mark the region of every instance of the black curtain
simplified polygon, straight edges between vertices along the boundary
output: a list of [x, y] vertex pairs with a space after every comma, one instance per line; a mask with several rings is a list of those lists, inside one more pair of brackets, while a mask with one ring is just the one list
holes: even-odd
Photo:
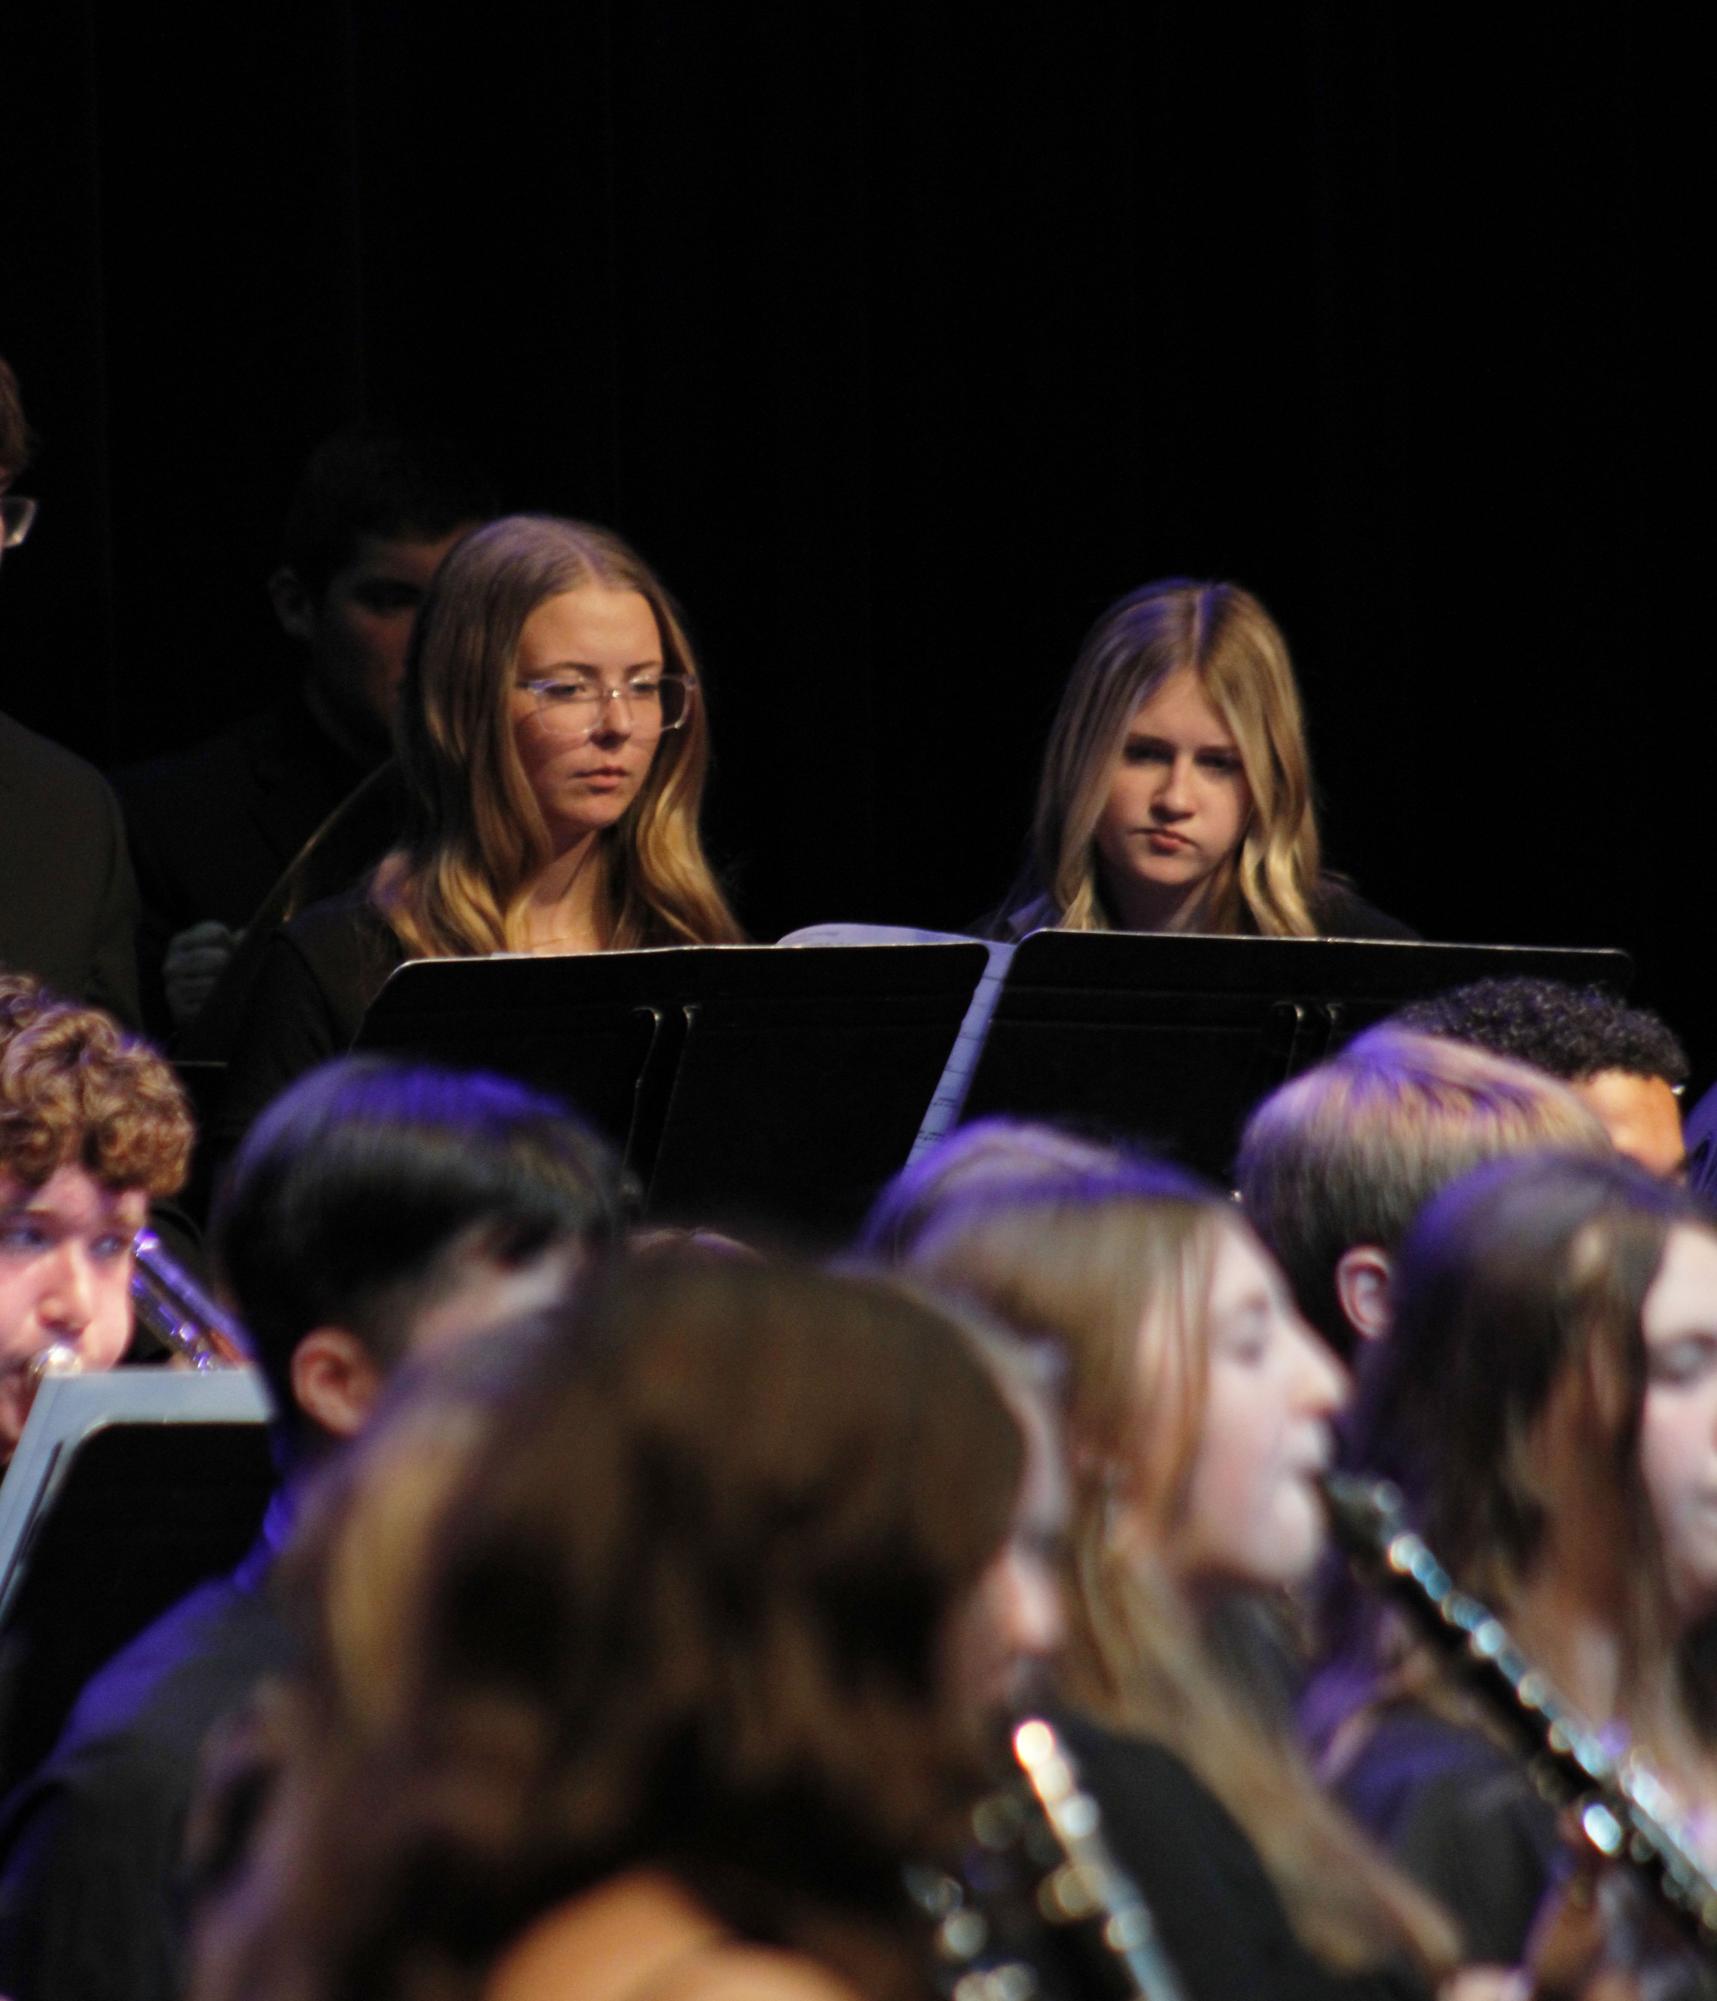
[[831, 916], [961, 925], [996, 900], [1018, 860], [1044, 727], [1085, 625], [1122, 589], [1166, 573], [1233, 575], [1261, 593], [1289, 634], [1308, 703], [1331, 857], [1372, 898], [1436, 937], [1624, 944], [1641, 962], [1639, 988], [1706, 1054], [1696, 915], [1705, 709], [1672, 520], [1687, 503], [1692, 260], [1676, 250], [1692, 207], [1672, 147], [1691, 57], [1644, 16], [1335, 5], [1094, 4], [1014, 22], [941, 0], [910, 6], [483, 5], [451, 28], [418, 7], [333, 0], [235, 10], [193, 27], [73, 0], [5, 23], [0, 332], [43, 436], [37, 538], [0, 580], [0, 702], [104, 763], [143, 755], [256, 708], [292, 669], [261, 595], [287, 490], [311, 442], [356, 415], [463, 433], [489, 450], [514, 501], [608, 520], [641, 545], [685, 604], [703, 653], [718, 742], [711, 831], [757, 934]]

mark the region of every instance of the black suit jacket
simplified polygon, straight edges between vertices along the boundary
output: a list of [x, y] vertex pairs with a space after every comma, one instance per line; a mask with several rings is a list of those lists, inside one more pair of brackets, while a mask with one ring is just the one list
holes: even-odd
[[0, 714], [0, 967], [33, 973], [58, 992], [103, 1006], [133, 1026], [140, 1020], [135, 937], [137, 898], [117, 801], [98, 771], [71, 753]]
[[140, 945], [147, 1011], [165, 1033], [170, 1029], [159, 981], [167, 946], [178, 931], [212, 918], [237, 930], [246, 926], [315, 830], [367, 776], [369, 767], [354, 759], [323, 731], [299, 692], [212, 740], [115, 773], [143, 908]]

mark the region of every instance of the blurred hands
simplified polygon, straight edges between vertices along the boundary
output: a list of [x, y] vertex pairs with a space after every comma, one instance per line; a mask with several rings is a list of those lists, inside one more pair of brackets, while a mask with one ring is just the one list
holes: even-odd
[[235, 952], [243, 936], [216, 920], [204, 920], [176, 934], [169, 943], [163, 965], [165, 996], [175, 1027], [183, 1029], [199, 1014]]

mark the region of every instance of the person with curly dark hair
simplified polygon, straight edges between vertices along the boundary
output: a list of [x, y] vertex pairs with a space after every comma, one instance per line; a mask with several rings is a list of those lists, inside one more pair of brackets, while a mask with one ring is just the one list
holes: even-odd
[[1689, 1077], [1689, 1061], [1677, 1037], [1657, 1015], [1597, 988], [1578, 988], [1549, 979], [1523, 978], [1481, 980], [1410, 1005], [1394, 1018], [1399, 1026], [1477, 1046], [1541, 1069], [1567, 1083], [1601, 1118], [1617, 1150], [1663, 1180], [1684, 1180], [1687, 1165], [1679, 1096]]
[[28, 975], [0, 975], [0, 1465], [10, 1458], [21, 1434], [33, 1387], [34, 1366], [45, 1352], [65, 1349], [83, 1370], [112, 1368], [125, 1353], [132, 1331], [130, 1288], [136, 1234], [145, 1223], [149, 1201], [176, 1193], [188, 1171], [194, 1129], [184, 1093], [166, 1060], [100, 1010], [57, 999]]

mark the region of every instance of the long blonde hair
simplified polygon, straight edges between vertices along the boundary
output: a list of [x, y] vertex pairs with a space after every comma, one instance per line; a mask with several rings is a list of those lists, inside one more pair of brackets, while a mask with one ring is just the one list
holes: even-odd
[[1057, 1337], [1069, 1361], [1066, 1398], [1072, 1502], [1067, 1647], [1061, 1677], [1067, 1699], [1105, 1724], [1154, 1736], [1183, 1757], [1241, 1824], [1256, 1847], [1304, 1944], [1338, 1971], [1373, 1967], [1404, 1950], [1435, 1974], [1455, 1963], [1455, 1934], [1440, 1912], [1396, 1874], [1317, 1787], [1302, 1758], [1221, 1667], [1217, 1645], [1173, 1573], [1165, 1548], [1183, 1521], [1204, 1420], [1208, 1372], [1208, 1305], [1215, 1260], [1226, 1232], [1246, 1228], [1230, 1204], [1170, 1171], [1144, 1169], [978, 1189], [923, 1232], [910, 1269], [1024, 1329]]
[[1212, 929], [1236, 932], [1246, 916], [1262, 935], [1311, 936], [1319, 931], [1311, 903], [1319, 881], [1320, 850], [1301, 706], [1285, 639], [1260, 602], [1237, 584], [1169, 579], [1145, 585], [1113, 604], [1091, 630], [1079, 653], [1049, 736], [1034, 819], [1031, 858], [1001, 922], [1008, 936], [1043, 926], [1087, 931], [1117, 928], [1097, 874], [1094, 840], [1129, 724], [1137, 710], [1178, 670], [1189, 670], [1235, 740], [1251, 796], [1251, 809], [1237, 856], [1215, 887]]
[[[549, 833], [518, 759], [509, 714], [510, 687], [523, 625], [547, 599], [588, 587], [640, 593], [655, 617], [667, 670], [696, 680], [695, 659], [674, 605], [653, 573], [625, 543], [604, 528], [545, 516], [511, 516], [467, 536], [442, 562], [418, 620], [400, 710], [398, 753], [409, 791], [405, 841], [377, 868], [370, 899], [411, 955], [427, 957], [476, 955], [523, 946], [523, 905], [529, 885], [550, 858]], [[611, 947], [737, 941], [742, 936], [702, 851], [697, 818], [710, 750], [702, 694], [694, 692], [685, 727], [663, 735], [638, 796], [617, 826], [605, 835], [605, 942]]]

